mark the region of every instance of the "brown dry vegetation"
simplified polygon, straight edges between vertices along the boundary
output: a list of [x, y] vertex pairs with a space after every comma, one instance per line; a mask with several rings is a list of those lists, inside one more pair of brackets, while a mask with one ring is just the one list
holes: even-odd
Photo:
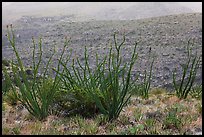
[[[3, 105], [5, 108], [3, 112], [2, 122], [3, 128], [2, 130], [3, 134], [21, 134], [25, 135], [36, 134], [97, 134], [164, 134], [196, 134], [201, 129], [202, 131], [202, 114], [199, 109], [199, 105], [201, 105], [202, 100], [196, 100], [190, 96], [184, 100], [179, 100], [175, 95], [169, 94], [165, 93], [155, 94], [151, 93], [149, 99], [145, 100], [139, 97], [133, 96], [127, 106], [123, 110], [120, 115], [118, 119], [112, 122], [108, 122], [103, 115], [96, 115], [91, 118], [86, 118], [79, 115], [68, 117], [64, 117], [52, 115], [48, 116], [44, 121], [39, 121], [32, 117], [24, 108], [20, 108], [21, 104], [18, 103], [16, 106], [12, 106], [5, 102]], [[172, 119], [177, 118], [174, 120], [180, 120], [181, 122], [178, 126], [172, 121], [169, 123], [165, 123], [169, 113], [175, 111], [176, 116]], [[139, 126], [144, 128], [137, 128]]]

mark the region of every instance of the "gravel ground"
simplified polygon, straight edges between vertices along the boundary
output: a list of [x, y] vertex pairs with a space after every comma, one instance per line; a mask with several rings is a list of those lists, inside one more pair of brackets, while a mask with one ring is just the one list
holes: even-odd
[[[147, 60], [150, 47], [151, 47], [151, 52], [156, 55], [156, 59], [153, 68], [152, 87], [165, 87], [172, 90], [172, 72], [176, 67], [185, 62], [185, 58], [187, 54], [185, 51], [185, 47], [189, 38], [195, 38], [195, 43], [193, 47], [193, 53], [197, 53], [202, 56], [202, 13], [190, 13], [188, 14], [174, 15], [144, 19], [137, 20], [117, 21], [97, 21], [75, 22], [71, 21], [69, 17], [64, 16], [60, 17], [45, 17], [41, 18], [27, 17], [22, 18], [13, 24], [16, 36], [16, 46], [23, 60], [27, 66], [31, 65], [32, 57], [32, 50], [33, 48], [31, 40], [33, 35], [36, 40], [40, 35], [43, 40], [43, 61], [44, 65], [48, 60], [48, 58], [51, 54], [53, 48], [56, 42], [57, 55], [54, 56], [53, 63], [55, 67], [57, 63], [57, 58], [59, 58], [63, 45], [65, 36], [72, 39], [69, 48], [70, 49], [72, 48], [74, 53], [82, 60], [83, 60], [82, 54], [84, 50], [84, 46], [87, 45], [89, 56], [94, 57], [95, 52], [98, 52], [101, 57], [107, 54], [110, 47], [108, 44], [109, 40], [113, 42], [113, 33], [118, 31], [118, 42], [122, 41], [122, 34], [126, 33], [126, 41], [121, 52], [124, 62], [129, 61], [133, 49], [134, 41], [140, 41], [138, 45], [137, 50], [139, 57], [133, 69], [133, 77], [139, 72], [143, 73], [147, 66], [148, 61]], [[5, 27], [3, 30], [2, 40], [3, 44], [2, 49], [2, 55], [3, 59], [11, 59], [15, 57], [10, 47], [8, 47], [8, 42], [5, 36]], [[201, 65], [198, 71], [197, 82], [202, 82], [202, 67]], [[94, 60], [90, 59], [90, 65], [94, 67]], [[180, 68], [176, 76], [181, 76], [181, 70]], [[140, 75], [140, 79], [143, 80], [143, 75]]]

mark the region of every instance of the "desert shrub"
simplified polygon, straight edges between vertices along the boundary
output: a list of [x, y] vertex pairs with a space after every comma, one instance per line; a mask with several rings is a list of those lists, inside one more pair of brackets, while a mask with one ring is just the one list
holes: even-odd
[[7, 93], [5, 92], [7, 92], [11, 89], [12, 83], [10, 79], [9, 73], [8, 75], [6, 68], [4, 67], [6, 66], [2, 66], [2, 72], [3, 70], [2, 77], [2, 93], [3, 95]]
[[192, 97], [198, 99], [202, 99], [202, 84], [198, 85], [196, 85], [193, 87], [189, 93]]
[[112, 44], [110, 45], [111, 47], [109, 51], [109, 55], [107, 55], [100, 61], [99, 61], [97, 52], [96, 55], [96, 68], [91, 71], [89, 63], [89, 56], [87, 52], [87, 48], [85, 46], [84, 59], [84, 66], [82, 66], [82, 62], [77, 58], [72, 60], [72, 64], [71, 69], [67, 69], [67, 62], [59, 61], [64, 68], [64, 73], [56, 71], [61, 77], [61, 79], [67, 89], [72, 91], [71, 92], [75, 94], [75, 98], [79, 98], [80, 102], [86, 104], [85, 106], [90, 107], [89, 104], [93, 104], [93, 101], [96, 106], [100, 112], [108, 116], [110, 120], [117, 118], [120, 113], [122, 109], [129, 99], [131, 95], [128, 92], [130, 85], [130, 80], [131, 72], [132, 68], [137, 58], [136, 49], [137, 42], [135, 45], [134, 50], [132, 54], [131, 60], [129, 63], [125, 63], [125, 65], [121, 66], [122, 59], [120, 55], [121, 46], [124, 45], [125, 39], [124, 35], [123, 40], [119, 45], [116, 39], [116, 34], [114, 34], [114, 45], [116, 53], [113, 52]]
[[[144, 72], [144, 78], [142, 82], [143, 83], [140, 83], [136, 81], [134, 85], [132, 86], [134, 86], [131, 91], [133, 95], [135, 95], [143, 97], [144, 99], [148, 99], [149, 97], [149, 92], [151, 83], [152, 73], [153, 66], [155, 58], [155, 56], [152, 56], [152, 61], [150, 61], [151, 53], [149, 53], [148, 60], [147, 68]], [[148, 73], [149, 71], [149, 75]], [[137, 81], [137, 78], [136, 79]]]
[[13, 91], [9, 90], [10, 91], [6, 91], [8, 92], [3, 96], [3, 100], [9, 104], [13, 106], [17, 105], [18, 99], [17, 93], [16, 95]]
[[176, 111], [172, 110], [174, 111], [169, 111], [166, 117], [163, 122], [163, 128], [166, 129], [180, 129], [182, 125], [181, 119], [176, 115]]
[[[12, 84], [11, 84], [11, 88], [14, 96], [18, 97], [18, 99], [26, 108], [31, 114], [40, 120], [42, 120], [48, 116], [49, 114], [49, 108], [52, 103], [55, 92], [58, 90], [59, 79], [57, 74], [54, 79], [54, 80], [51, 78], [46, 76], [53, 54], [54, 56], [55, 50], [47, 62], [45, 70], [40, 80], [38, 79], [37, 75], [39, 68], [40, 65], [42, 61], [42, 42], [41, 37], [38, 44], [39, 48], [39, 60], [36, 64], [35, 57], [35, 51], [36, 47], [34, 37], [33, 40], [32, 38], [34, 47], [33, 52], [33, 69], [32, 67], [33, 74], [33, 78], [32, 80], [28, 80], [28, 76], [26, 73], [25, 68], [22, 61], [20, 56], [16, 48], [15, 41], [15, 35], [11, 25], [9, 30], [9, 26], [7, 26], [7, 35], [8, 39], [17, 59], [17, 66], [13, 63], [14, 61], [12, 60], [11, 66], [13, 74], [14, 79], [16, 83], [16, 86]], [[7, 83], [12, 83], [7, 71], [4, 68], [5, 75], [7, 75], [6, 80], [8, 81]], [[61, 59], [63, 55], [64, 51], [63, 51], [60, 58]], [[20, 70], [21, 78], [19, 75], [19, 68]], [[19, 92], [17, 92], [17, 88], [19, 88]], [[56, 69], [59, 69], [59, 65], [58, 63], [58, 68]], [[64, 47], [66, 47], [66, 43]]]
[[52, 110], [58, 115], [65, 116], [69, 116], [79, 114], [84, 117], [92, 117], [96, 114], [98, 113], [98, 109], [97, 109], [95, 104], [93, 100], [93, 98], [92, 100], [85, 91], [86, 90], [78, 89], [77, 88], [74, 90], [59, 90], [55, 95], [53, 103], [53, 106], [55, 106], [55, 110]]
[[[187, 62], [185, 64], [181, 65], [183, 71], [182, 76], [180, 80], [182, 81], [177, 83], [176, 84], [175, 72], [176, 74], [176, 69], [174, 70], [173, 75], [173, 84], [176, 91], [176, 94], [178, 98], [183, 99], [187, 98], [187, 97], [193, 86], [196, 76], [196, 74], [200, 64], [200, 56], [197, 56], [197, 52], [194, 58], [192, 52], [192, 49], [190, 47], [190, 40], [188, 41], [187, 50]], [[189, 70], [189, 76], [187, 73]], [[185, 80], [185, 79], [187, 79], [186, 83]]]
[[[149, 95], [150, 84], [151, 84], [152, 71], [154, 60], [155, 59], [153, 56], [153, 59], [149, 67], [147, 68], [150, 68], [149, 73], [149, 75], [146, 74], [148, 73], [146, 69], [145, 71], [145, 75], [144, 80], [141, 86], [140, 92], [143, 98], [148, 99]], [[149, 59], [148, 60], [149, 62]]]

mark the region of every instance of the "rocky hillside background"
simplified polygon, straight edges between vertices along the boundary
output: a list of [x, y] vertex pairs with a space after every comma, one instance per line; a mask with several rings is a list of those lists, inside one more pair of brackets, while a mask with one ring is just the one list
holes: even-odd
[[[110, 48], [109, 41], [113, 41], [113, 33], [118, 31], [118, 42], [122, 41], [122, 34], [126, 34], [126, 41], [122, 51], [122, 55], [125, 62], [129, 60], [133, 49], [133, 45], [135, 41], [140, 41], [137, 48], [139, 55], [139, 57], [134, 68], [133, 77], [138, 73], [142, 73], [147, 67], [148, 52], [151, 46], [152, 51], [156, 56], [156, 58], [153, 69], [153, 77], [152, 86], [164, 86], [170, 89], [172, 81], [172, 71], [181, 64], [184, 63], [187, 54], [185, 47], [189, 39], [194, 39], [195, 43], [193, 47], [193, 53], [198, 53], [198, 55], [202, 55], [202, 13], [190, 13], [184, 14], [172, 15], [135, 20], [89, 21], [83, 21], [79, 22], [73, 21], [71, 16], [39, 17], [25, 16], [13, 23], [16, 36], [16, 46], [26, 66], [32, 65], [32, 53], [33, 47], [31, 39], [33, 35], [36, 40], [41, 36], [43, 40], [44, 64], [50, 56], [55, 44], [57, 51], [57, 55], [54, 56], [53, 65], [57, 64], [57, 59], [61, 53], [65, 36], [71, 39], [69, 49], [73, 49], [73, 52], [83, 60], [84, 59], [82, 54], [84, 50], [84, 46], [87, 45], [88, 51], [91, 57], [90, 59], [92, 67], [94, 67], [94, 56], [97, 51], [101, 57], [107, 54]], [[2, 53], [3, 59], [12, 59], [14, 55], [11, 49], [8, 45], [8, 41], [5, 36], [6, 32], [4, 26], [3, 30], [2, 41]], [[197, 81], [202, 81], [202, 74], [201, 67], [200, 65]], [[177, 76], [181, 76], [181, 70], [180, 68]], [[140, 75], [140, 80], [145, 76]]]

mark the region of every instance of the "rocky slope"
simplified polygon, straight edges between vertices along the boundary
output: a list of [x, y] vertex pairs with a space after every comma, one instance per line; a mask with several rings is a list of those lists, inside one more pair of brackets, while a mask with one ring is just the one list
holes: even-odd
[[[118, 31], [118, 42], [122, 41], [122, 34], [126, 33], [126, 41], [122, 51], [124, 62], [129, 61], [133, 48], [134, 41], [140, 41], [138, 45], [137, 50], [139, 57], [134, 68], [133, 75], [144, 71], [147, 67], [148, 52], [151, 46], [151, 52], [155, 54], [156, 58], [153, 69], [153, 77], [152, 86], [162, 86], [166, 85], [167, 89], [171, 87], [172, 79], [172, 71], [181, 64], [185, 62], [186, 55], [185, 48], [189, 39], [195, 39], [195, 43], [193, 47], [193, 53], [198, 53], [198, 55], [202, 55], [202, 13], [188, 13], [190, 14], [171, 15], [167, 16], [150, 18], [137, 20], [111, 21], [91, 21], [77, 22], [73, 21], [71, 16], [51, 17], [44, 17], [38, 18], [25, 16], [13, 24], [16, 36], [16, 45], [18, 50], [21, 54], [23, 60], [28, 67], [32, 59], [32, 52], [33, 46], [31, 40], [32, 35], [37, 40], [39, 36], [42, 36], [44, 56], [43, 62], [45, 63], [50, 55], [55, 44], [57, 45], [57, 54], [53, 61], [56, 65], [56, 61], [60, 54], [63, 46], [65, 35], [71, 38], [69, 49], [72, 48], [74, 53], [75, 53], [83, 60], [82, 54], [84, 50], [84, 46], [87, 45], [89, 54], [94, 57], [95, 52], [98, 52], [102, 56], [107, 55], [110, 45], [108, 44], [109, 40], [113, 41], [113, 33]], [[3, 58], [10, 59], [14, 56], [10, 47], [8, 47], [8, 42], [5, 36], [6, 32], [3, 28], [2, 42], [3, 42], [2, 52]], [[197, 82], [202, 81], [201, 73], [202, 75], [201, 66], [199, 68]], [[91, 57], [91, 66], [94, 67], [94, 59]], [[178, 76], [181, 76], [181, 69], [179, 69]], [[144, 75], [140, 75], [141, 81]]]

